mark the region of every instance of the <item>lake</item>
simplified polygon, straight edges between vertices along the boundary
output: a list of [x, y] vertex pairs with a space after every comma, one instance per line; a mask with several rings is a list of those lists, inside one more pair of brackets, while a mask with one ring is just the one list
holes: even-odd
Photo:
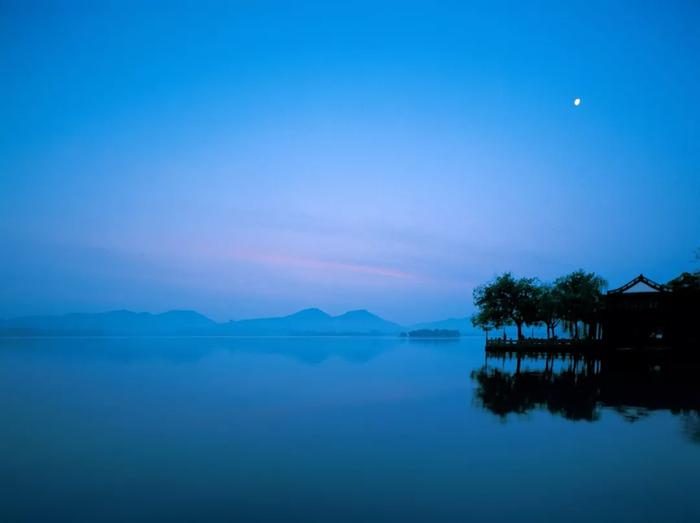
[[0, 521], [117, 521], [356, 522], [647, 521], [700, 521], [700, 418], [694, 404], [683, 401], [695, 391], [674, 388], [668, 401], [634, 396], [634, 386], [599, 381], [578, 371], [566, 374], [571, 362], [558, 362], [542, 372], [542, 362], [526, 360], [516, 377], [513, 360], [485, 360], [482, 337], [438, 342], [381, 338], [60, 338], [0, 340]]

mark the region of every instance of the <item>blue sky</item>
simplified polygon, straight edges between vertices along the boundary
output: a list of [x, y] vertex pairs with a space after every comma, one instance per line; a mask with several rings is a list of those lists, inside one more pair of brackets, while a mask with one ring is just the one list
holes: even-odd
[[1, 316], [124, 308], [154, 311], [190, 307], [220, 319], [282, 314], [313, 305], [333, 313], [364, 307], [396, 321], [407, 322], [469, 314], [473, 286], [504, 270], [549, 279], [580, 267], [599, 272], [615, 286], [642, 272], [661, 282], [694, 267], [693, 252], [700, 244], [700, 168], [698, 88], [700, 77], [700, 5], [693, 2], [478, 2], [375, 3], [244, 3], [225, 6], [203, 2], [145, 9], [136, 3], [106, 3], [99, 7], [78, 3], [4, 3], [0, 11], [0, 238]]

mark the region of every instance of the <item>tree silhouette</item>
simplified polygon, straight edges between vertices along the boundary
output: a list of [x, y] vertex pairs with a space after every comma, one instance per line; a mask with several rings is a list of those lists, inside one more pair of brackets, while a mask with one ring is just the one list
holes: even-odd
[[691, 291], [700, 291], [700, 272], [693, 273], [685, 272], [677, 277], [669, 281], [667, 285], [671, 288], [671, 290], [676, 292]]
[[[601, 277], [592, 272], [578, 270], [555, 280], [554, 284], [540, 284], [537, 278], [516, 278], [509, 272], [496, 276], [493, 280], [474, 289], [473, 298], [477, 311], [472, 318], [472, 324], [487, 331], [510, 325], [516, 325], [519, 340], [523, 338], [522, 329], [523, 325], [545, 324], [547, 331], [547, 338], [554, 336], [556, 327], [563, 321], [565, 328], [573, 338], [578, 339], [582, 336], [594, 339], [597, 335], [602, 301], [602, 292], [608, 283]], [[696, 283], [700, 286], [700, 275], [683, 274], [677, 285], [693, 288]]]
[[579, 324], [583, 324], [584, 336], [590, 338], [595, 338], [598, 313], [600, 309], [602, 300], [602, 292], [607, 286], [606, 280], [592, 272], [588, 273], [580, 269], [555, 280], [554, 287], [559, 300], [561, 318], [564, 322], [566, 328], [575, 339], [579, 339], [580, 333]]
[[523, 339], [522, 326], [537, 323], [538, 303], [539, 292], [536, 278], [514, 278], [510, 272], [506, 272], [487, 284], [477, 287], [473, 292], [474, 303], [479, 311], [472, 317], [472, 323], [483, 328], [498, 328], [508, 325], [516, 325], [518, 339]]
[[548, 340], [553, 336], [562, 316], [562, 300], [559, 290], [551, 284], [543, 284], [538, 288], [537, 307], [537, 320], [546, 326], [547, 334]]

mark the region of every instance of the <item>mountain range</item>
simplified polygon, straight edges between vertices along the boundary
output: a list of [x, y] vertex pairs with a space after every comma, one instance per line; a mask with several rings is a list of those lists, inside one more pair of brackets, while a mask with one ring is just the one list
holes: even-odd
[[175, 310], [157, 314], [120, 310], [101, 313], [79, 313], [45, 316], [29, 316], [0, 320], [0, 336], [184, 336], [206, 335], [237, 336], [362, 335], [396, 335], [405, 331], [421, 329], [445, 329], [458, 330], [464, 334], [472, 334], [473, 330], [467, 318], [446, 320], [405, 326], [386, 320], [366, 310], [353, 310], [337, 316], [332, 316], [317, 308], [308, 308], [287, 316], [262, 318], [219, 323], [195, 311], [185, 310]]

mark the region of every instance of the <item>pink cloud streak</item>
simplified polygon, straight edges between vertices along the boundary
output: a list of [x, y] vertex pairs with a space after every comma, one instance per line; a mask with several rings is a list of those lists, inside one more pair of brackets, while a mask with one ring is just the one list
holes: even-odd
[[285, 255], [253, 251], [237, 251], [228, 256], [236, 259], [261, 263], [279, 266], [288, 266], [309, 269], [321, 270], [325, 269], [329, 270], [344, 271], [385, 277], [410, 280], [418, 280], [422, 279], [418, 275], [397, 269], [384, 267], [335, 261]]

